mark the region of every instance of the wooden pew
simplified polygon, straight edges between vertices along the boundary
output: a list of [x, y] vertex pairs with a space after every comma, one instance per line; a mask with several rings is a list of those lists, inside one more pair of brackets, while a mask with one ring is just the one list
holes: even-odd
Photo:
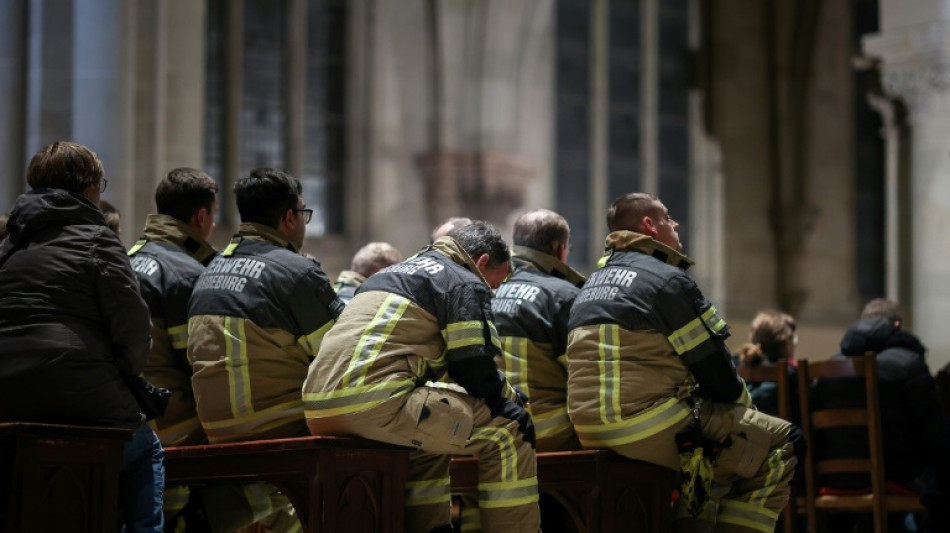
[[[645, 462], [628, 459], [606, 450], [583, 450], [577, 451], [538, 453], [537, 457], [539, 490], [541, 494], [552, 497], [564, 507], [578, 532], [583, 533], [640, 532], [652, 533], [670, 530], [672, 521], [671, 496], [679, 481], [679, 472]], [[451, 485], [453, 494], [476, 494], [478, 477], [477, 457], [456, 457], [451, 462]], [[559, 525], [546, 522], [542, 514], [542, 530], [560, 531]]]
[[115, 532], [118, 526], [118, 482], [123, 460], [123, 447], [133, 434], [129, 429], [12, 422], [0, 424], [0, 530], [10, 533], [19, 532]]
[[266, 482], [276, 485], [289, 496], [305, 532], [333, 532], [400, 533], [404, 526], [404, 494], [408, 473], [409, 449], [361, 439], [342, 437], [315, 436], [298, 438], [166, 448], [166, 485], [191, 485]]

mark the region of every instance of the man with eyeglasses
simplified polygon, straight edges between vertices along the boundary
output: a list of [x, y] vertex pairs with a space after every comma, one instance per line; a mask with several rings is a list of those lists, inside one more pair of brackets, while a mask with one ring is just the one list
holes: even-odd
[[[242, 224], [224, 251], [209, 264], [196, 283], [189, 303], [187, 356], [194, 372], [192, 380], [199, 418], [209, 441], [214, 443], [308, 436], [300, 391], [311, 362], [327, 332], [344, 307], [317, 260], [299, 254], [312, 211], [303, 204], [301, 182], [282, 170], [259, 168], [237, 182], [234, 190]], [[205, 499], [205, 510], [215, 529], [233, 530], [256, 521], [271, 508], [285, 511], [262, 523], [270, 531], [288, 531], [297, 526], [288, 501], [273, 486], [251, 485], [240, 489], [252, 505], [251, 513]]]

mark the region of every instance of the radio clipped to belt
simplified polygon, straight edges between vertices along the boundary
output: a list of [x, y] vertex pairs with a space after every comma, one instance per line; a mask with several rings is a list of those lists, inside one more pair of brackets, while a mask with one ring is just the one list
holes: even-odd
[[693, 418], [692, 422], [687, 428], [676, 435], [676, 442], [680, 456], [681, 476], [680, 497], [683, 501], [689, 514], [693, 517], [697, 517], [703, 514], [706, 508], [714, 474], [714, 467], [717, 459], [723, 448], [728, 447], [729, 442], [721, 443], [703, 436], [701, 430], [700, 412], [702, 399], [694, 398], [689, 401], [691, 405]]

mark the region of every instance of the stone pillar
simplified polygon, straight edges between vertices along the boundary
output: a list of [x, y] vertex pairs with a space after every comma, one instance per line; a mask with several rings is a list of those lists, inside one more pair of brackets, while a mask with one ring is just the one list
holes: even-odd
[[25, 117], [23, 112], [26, 102], [25, 84], [27, 41], [26, 27], [27, 15], [27, 0], [13, 0], [0, 3], [0, 177], [0, 213], [7, 212], [17, 196], [25, 187], [25, 172], [24, 121]]
[[[910, 133], [907, 150], [909, 170], [899, 178], [907, 181], [907, 225], [898, 233], [908, 254], [899, 258], [907, 267], [909, 294], [900, 296], [909, 329], [918, 334], [930, 350], [928, 359], [931, 370], [935, 371], [950, 361], [950, 339], [944, 333], [950, 309], [950, 250], [945, 240], [950, 216], [950, 65], [950, 0], [934, 0], [909, 3], [901, 0], [881, 0], [881, 32], [864, 39], [864, 53], [881, 61], [883, 84], [886, 95], [905, 102]], [[900, 247], [889, 245], [889, 253], [899, 253]]]
[[122, 236], [124, 242], [130, 243], [139, 229], [134, 199], [136, 168], [135, 151], [135, 51], [136, 3], [119, 0], [80, 0], [75, 2], [72, 22], [75, 33], [71, 48], [73, 59], [73, 89], [71, 93], [71, 138], [93, 149], [102, 159], [109, 185], [103, 197], [114, 204], [122, 214]]

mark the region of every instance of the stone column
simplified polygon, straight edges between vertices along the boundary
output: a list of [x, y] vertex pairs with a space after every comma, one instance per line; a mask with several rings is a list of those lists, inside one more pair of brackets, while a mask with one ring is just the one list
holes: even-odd
[[[931, 370], [935, 371], [950, 361], [950, 339], [945, 334], [947, 317], [950, 312], [950, 252], [946, 238], [947, 228], [950, 223], [950, 94], [950, 0], [934, 0], [909, 3], [901, 0], [881, 0], [881, 32], [864, 39], [864, 53], [881, 61], [883, 84], [886, 95], [905, 102], [910, 133], [907, 150], [909, 170], [898, 179], [907, 182], [907, 222], [898, 234], [907, 253], [897, 259], [907, 267], [909, 294], [891, 295], [900, 296], [908, 328], [919, 335], [930, 350], [928, 359]], [[901, 253], [899, 243], [889, 243], [888, 253]], [[888, 213], [889, 217], [901, 219], [901, 213]]]
[[25, 187], [25, 170], [24, 123], [25, 117], [23, 112], [26, 102], [25, 83], [27, 43], [26, 38], [27, 5], [25, 0], [0, 1], [0, 177], [0, 213], [7, 212], [17, 196]]

